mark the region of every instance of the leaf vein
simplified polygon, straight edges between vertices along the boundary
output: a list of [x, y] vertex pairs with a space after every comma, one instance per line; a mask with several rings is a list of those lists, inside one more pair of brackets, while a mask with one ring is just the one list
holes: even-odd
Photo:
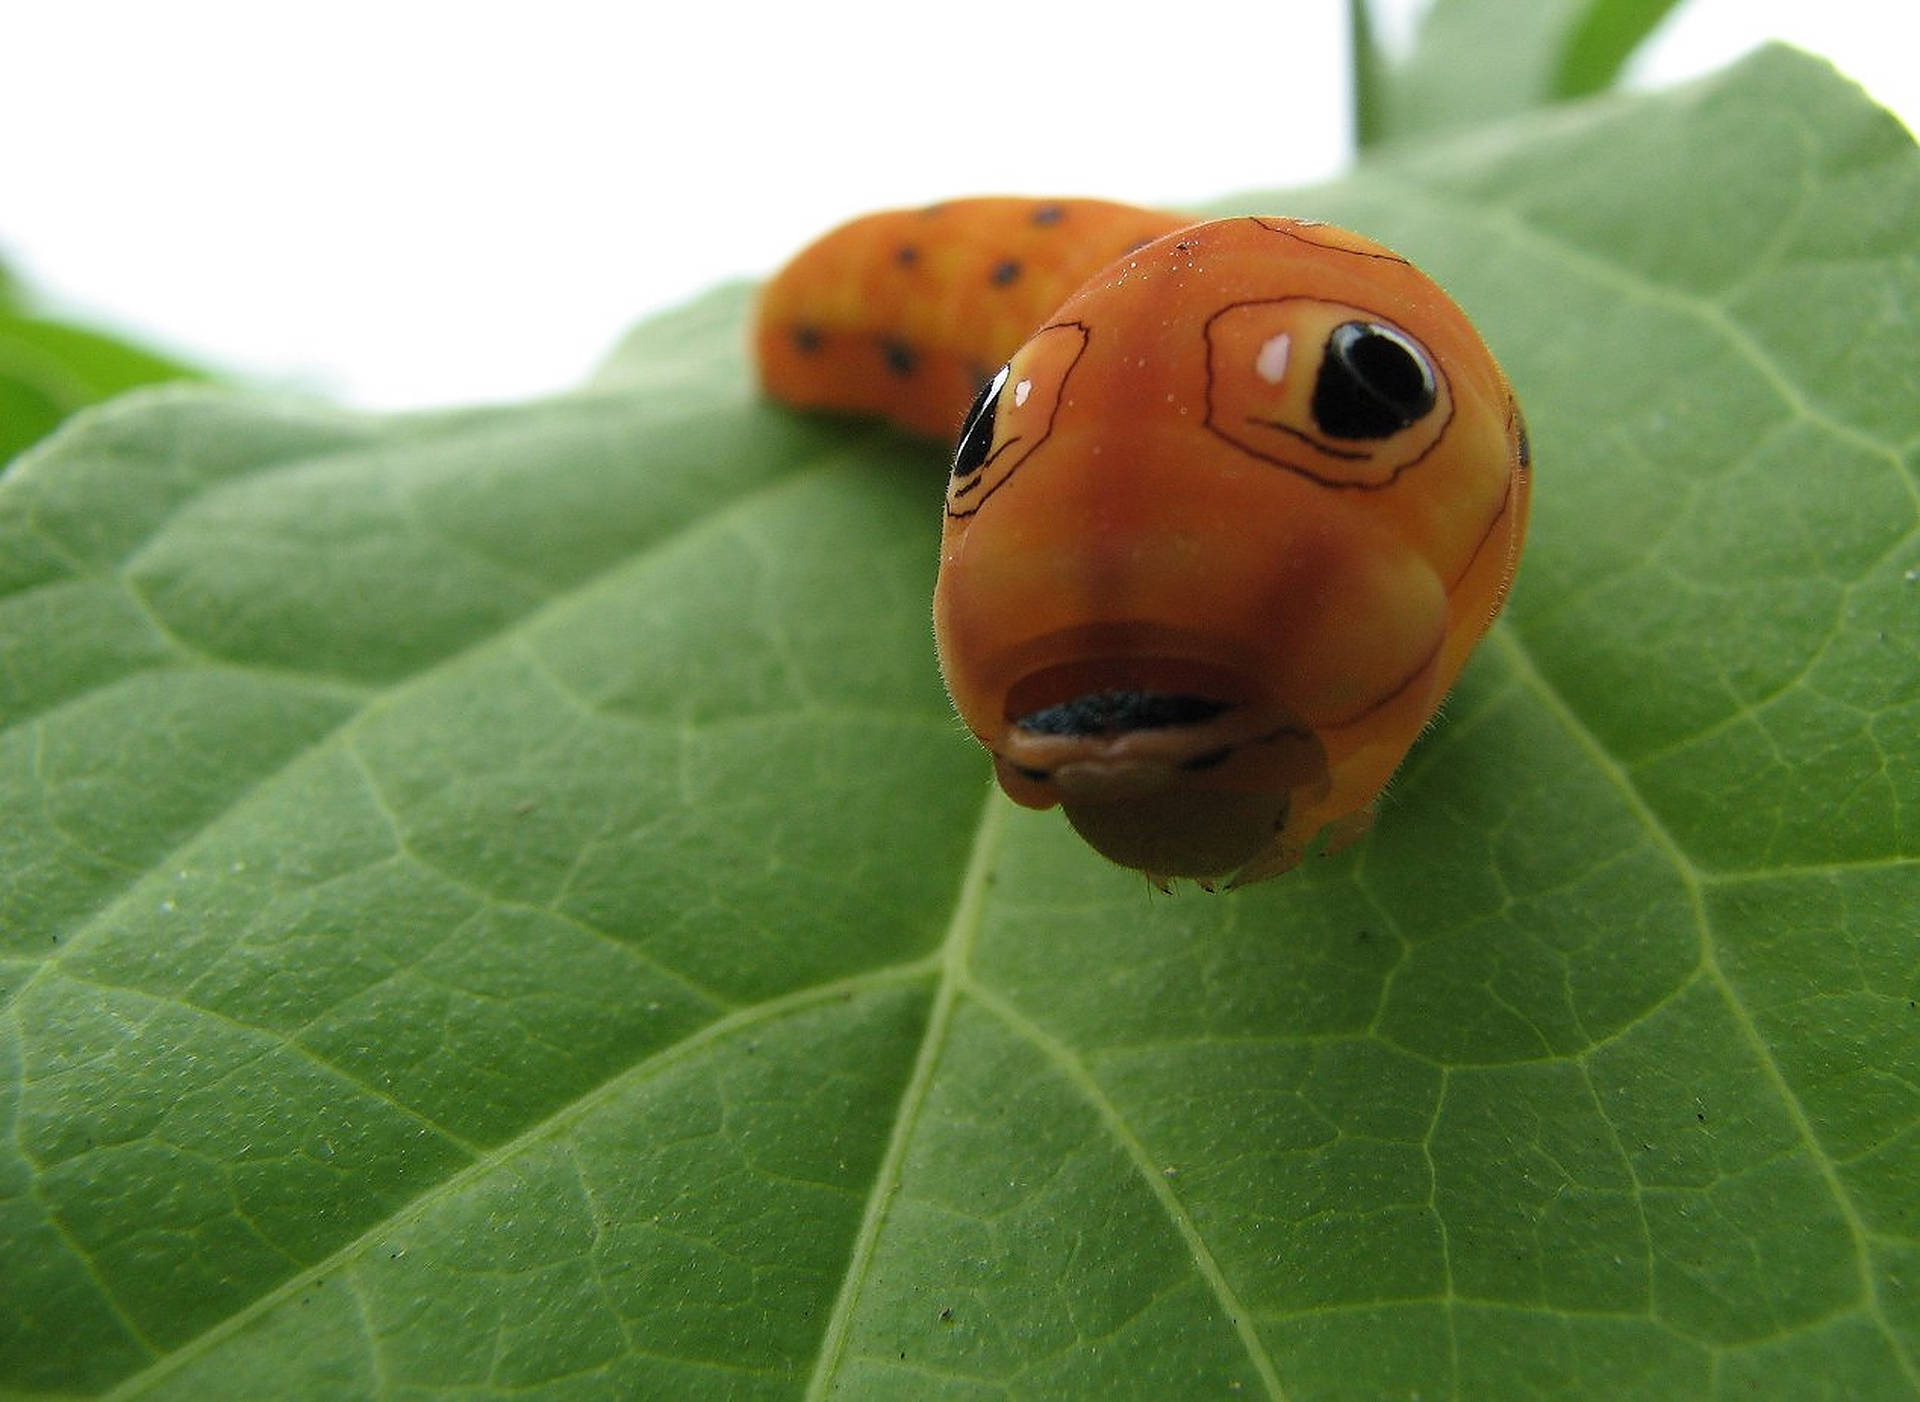
[[1532, 658], [1508, 630], [1500, 630], [1498, 644], [1524, 673], [1529, 686], [1589, 756], [1596, 769], [1616, 787], [1681, 881], [1699, 938], [1701, 973], [1715, 985], [1763, 1078], [1771, 1085], [1842, 1219], [1851, 1240], [1860, 1295], [1906, 1377], [1920, 1393], [1920, 1367], [1883, 1303], [1872, 1268], [1866, 1221], [1841, 1176], [1838, 1165], [1824, 1147], [1803, 1104], [1758, 1027], [1738, 987], [1721, 964], [1699, 870], [1624, 767], [1609, 752], [1572, 705], [1533, 664]]
[[1079, 1057], [996, 991], [969, 979], [968, 994], [1039, 1051], [1080, 1093], [1124, 1154], [1186, 1247], [1195, 1268], [1221, 1308], [1272, 1402], [1285, 1402], [1286, 1395], [1270, 1353], [1253, 1325], [1251, 1314], [1239, 1298], [1196, 1223], [1163, 1171], [1152, 1161], [1141, 1139]]

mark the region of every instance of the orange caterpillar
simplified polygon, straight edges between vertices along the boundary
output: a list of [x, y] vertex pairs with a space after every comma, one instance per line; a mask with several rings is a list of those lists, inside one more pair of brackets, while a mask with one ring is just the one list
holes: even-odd
[[1092, 847], [1162, 884], [1178, 875], [1239, 886], [1290, 870], [1317, 838], [1335, 849], [1365, 832], [1376, 799], [1503, 604], [1518, 565], [1528, 513], [1530, 455], [1523, 420], [1504, 375], [1459, 308], [1410, 263], [1374, 241], [1328, 225], [1268, 216], [1201, 222], [1094, 200], [973, 199], [858, 219], [805, 250], [764, 289], [755, 336], [763, 384], [773, 397], [795, 405], [881, 414], [924, 434], [957, 433], [933, 615], [942, 670], [953, 701], [1015, 802], [1042, 809], [1058, 804]]

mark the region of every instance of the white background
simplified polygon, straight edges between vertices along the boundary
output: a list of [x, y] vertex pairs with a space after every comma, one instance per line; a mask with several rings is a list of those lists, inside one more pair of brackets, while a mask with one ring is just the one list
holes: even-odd
[[[514, 7], [421, 0], [335, 0], [324, 6], [241, 0], [0, 0], [0, 257], [59, 313], [122, 330], [235, 375], [383, 408], [527, 397], [576, 385], [631, 321], [728, 276], [764, 273], [824, 227], [870, 208], [985, 192], [1081, 193], [1176, 204], [1330, 177], [1350, 159], [1343, 0], [977, 4], [795, 0], [779, 4], [566, 0]], [[1920, 118], [1916, 0], [1689, 0], [1632, 69], [1635, 85], [1657, 85], [1714, 69], [1771, 36], [1829, 57], [1913, 126]], [[1386, 0], [1388, 37], [1405, 39], [1419, 0]]]

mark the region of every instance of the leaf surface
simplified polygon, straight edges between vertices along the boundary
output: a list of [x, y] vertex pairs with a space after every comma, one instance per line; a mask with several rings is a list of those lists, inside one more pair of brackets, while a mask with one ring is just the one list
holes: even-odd
[[1354, 36], [1359, 141], [1363, 148], [1381, 141], [1422, 140], [1474, 125], [1512, 117], [1553, 102], [1600, 92], [1609, 87], [1633, 52], [1679, 0], [1538, 0], [1522, 6], [1507, 0], [1436, 0], [1423, 14], [1413, 51], [1399, 64], [1386, 61], [1373, 43], [1365, 9], [1367, 0], [1349, 0]]
[[1417, 257], [1472, 311], [1518, 383], [1540, 464], [1534, 535], [1513, 607], [1398, 780], [1375, 834], [1352, 852], [1234, 897], [1160, 896], [1086, 852], [1059, 819], [1006, 806], [940, 695], [928, 631], [941, 454], [873, 427], [799, 418], [758, 402], [739, 356], [740, 288], [639, 329], [588, 392], [522, 408], [377, 420], [202, 388], [157, 390], [82, 416], [0, 481], [0, 1388], [25, 1396], [219, 1397], [1470, 1398], [1920, 1397], [1920, 831], [1919, 159], [1899, 126], [1813, 60], [1772, 50], [1706, 84], [1370, 163], [1335, 187], [1238, 203], [1353, 222]]
[[11, 282], [0, 281], [0, 465], [53, 429], [63, 418], [83, 407], [141, 385], [166, 380], [200, 378], [200, 372], [155, 353], [93, 331], [22, 313], [14, 304]]

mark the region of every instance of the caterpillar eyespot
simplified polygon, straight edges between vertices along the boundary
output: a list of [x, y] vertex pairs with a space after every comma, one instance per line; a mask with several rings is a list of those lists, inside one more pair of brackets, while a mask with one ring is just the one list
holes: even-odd
[[1095, 850], [1164, 884], [1174, 876], [1236, 887], [1290, 870], [1315, 843], [1331, 851], [1363, 835], [1379, 795], [1505, 601], [1518, 565], [1528, 516], [1532, 457], [1524, 421], [1505, 376], [1461, 310], [1408, 261], [1370, 239], [1330, 225], [1267, 216], [1204, 222], [1100, 201], [988, 198], [869, 216], [838, 229], [804, 251], [763, 290], [754, 339], [763, 387], [791, 406], [880, 414], [930, 437], [955, 434], [934, 613], [938, 654], [951, 698], [1016, 803], [1059, 807]]
[[950, 468], [951, 475], [958, 478], [973, 478], [985, 466], [993, 446], [998, 400], [1008, 378], [1008, 369], [1004, 365], [984, 385], [962, 424]]

